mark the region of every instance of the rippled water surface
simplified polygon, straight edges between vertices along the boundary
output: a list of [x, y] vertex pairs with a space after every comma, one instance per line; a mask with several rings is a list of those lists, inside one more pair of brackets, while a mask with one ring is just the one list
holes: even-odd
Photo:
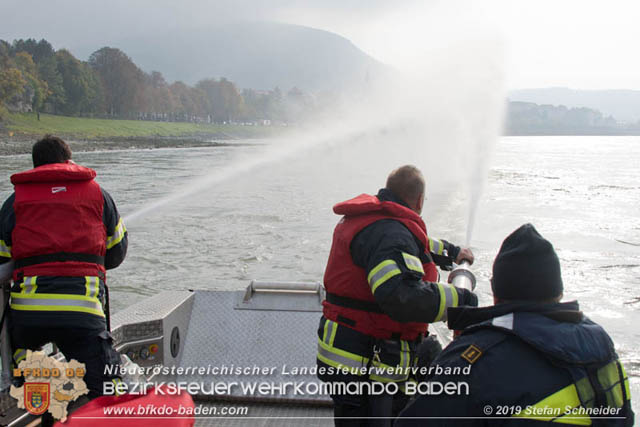
[[[114, 311], [166, 289], [237, 289], [246, 286], [251, 279], [266, 279], [320, 281], [327, 258], [334, 226], [339, 218], [330, 211], [333, 204], [363, 192], [376, 192], [396, 163], [352, 161], [362, 147], [352, 148], [349, 154], [335, 147], [319, 148], [241, 172], [194, 194], [160, 207], [128, 224], [131, 245], [124, 265], [108, 274]], [[477, 256], [476, 268], [481, 304], [491, 304], [489, 280], [492, 261], [504, 237], [521, 224], [530, 221], [555, 245], [562, 264], [566, 300], [577, 299], [588, 316], [603, 325], [611, 335], [632, 379], [636, 412], [640, 398], [640, 137], [507, 137], [498, 143], [478, 213], [471, 244]], [[97, 169], [99, 183], [113, 195], [123, 216], [131, 215], [148, 204], [176, 192], [188, 192], [196, 179], [242, 163], [269, 150], [267, 142], [252, 146], [245, 145], [191, 149], [173, 149], [78, 153], [73, 157], [78, 163]], [[466, 235], [466, 195], [458, 189], [428, 187], [425, 217], [430, 234], [460, 243]], [[31, 167], [29, 156], [0, 157], [4, 177], [0, 181], [0, 195], [4, 200], [10, 193], [9, 174]]]

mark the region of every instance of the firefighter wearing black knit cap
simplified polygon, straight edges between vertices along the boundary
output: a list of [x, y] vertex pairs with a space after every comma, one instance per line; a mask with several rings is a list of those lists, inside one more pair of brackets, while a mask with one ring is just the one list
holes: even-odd
[[[436, 368], [426, 381], [457, 384], [457, 389], [451, 394], [418, 396], [401, 414], [395, 425], [423, 425], [427, 416], [429, 426], [458, 424], [471, 425], [508, 425], [561, 423], [565, 425], [594, 425], [629, 426], [634, 424], [628, 377], [615, 352], [613, 342], [603, 328], [587, 318], [580, 310], [577, 302], [560, 302], [563, 292], [559, 261], [551, 243], [542, 237], [531, 224], [525, 224], [506, 237], [494, 262], [492, 284], [495, 306], [473, 308], [471, 307], [449, 308], [448, 321], [450, 329], [462, 330], [462, 334], [443, 351], [431, 365], [443, 367], [442, 374]], [[456, 421], [451, 417], [468, 417]]]

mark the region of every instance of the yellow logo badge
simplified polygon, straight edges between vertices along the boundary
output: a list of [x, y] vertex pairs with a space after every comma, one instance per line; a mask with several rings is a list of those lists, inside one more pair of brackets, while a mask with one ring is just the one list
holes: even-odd
[[479, 348], [474, 345], [470, 345], [461, 355], [461, 357], [467, 361], [472, 364], [475, 363], [482, 354], [482, 352]]

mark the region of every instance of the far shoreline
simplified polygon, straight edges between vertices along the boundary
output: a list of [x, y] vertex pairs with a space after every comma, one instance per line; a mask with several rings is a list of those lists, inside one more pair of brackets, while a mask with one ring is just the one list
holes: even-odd
[[30, 154], [32, 145], [46, 134], [51, 134], [59, 137], [69, 143], [73, 151], [80, 152], [137, 149], [210, 147], [242, 144], [231, 141], [237, 141], [265, 139], [280, 135], [288, 130], [288, 126], [261, 126], [251, 123], [223, 124], [179, 122], [161, 122], [71, 117], [42, 114], [40, 120], [34, 113], [10, 113], [4, 122], [0, 122], [0, 156]]
[[[257, 141], [253, 144], [250, 140], [258, 138], [223, 138], [217, 137], [205, 138], [183, 137], [124, 137], [95, 140], [85, 140], [61, 137], [67, 142], [74, 153], [79, 152], [109, 151], [120, 150], [141, 150], [148, 149], [181, 148], [222, 147], [236, 146], [259, 145]], [[26, 136], [23, 138], [0, 141], [0, 156], [31, 154], [32, 145], [43, 136]]]

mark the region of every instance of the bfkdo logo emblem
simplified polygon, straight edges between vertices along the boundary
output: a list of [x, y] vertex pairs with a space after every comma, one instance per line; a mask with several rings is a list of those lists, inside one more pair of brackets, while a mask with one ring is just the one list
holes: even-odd
[[50, 400], [50, 383], [24, 383], [24, 401], [25, 409], [30, 413], [34, 415], [41, 415], [49, 408]]

